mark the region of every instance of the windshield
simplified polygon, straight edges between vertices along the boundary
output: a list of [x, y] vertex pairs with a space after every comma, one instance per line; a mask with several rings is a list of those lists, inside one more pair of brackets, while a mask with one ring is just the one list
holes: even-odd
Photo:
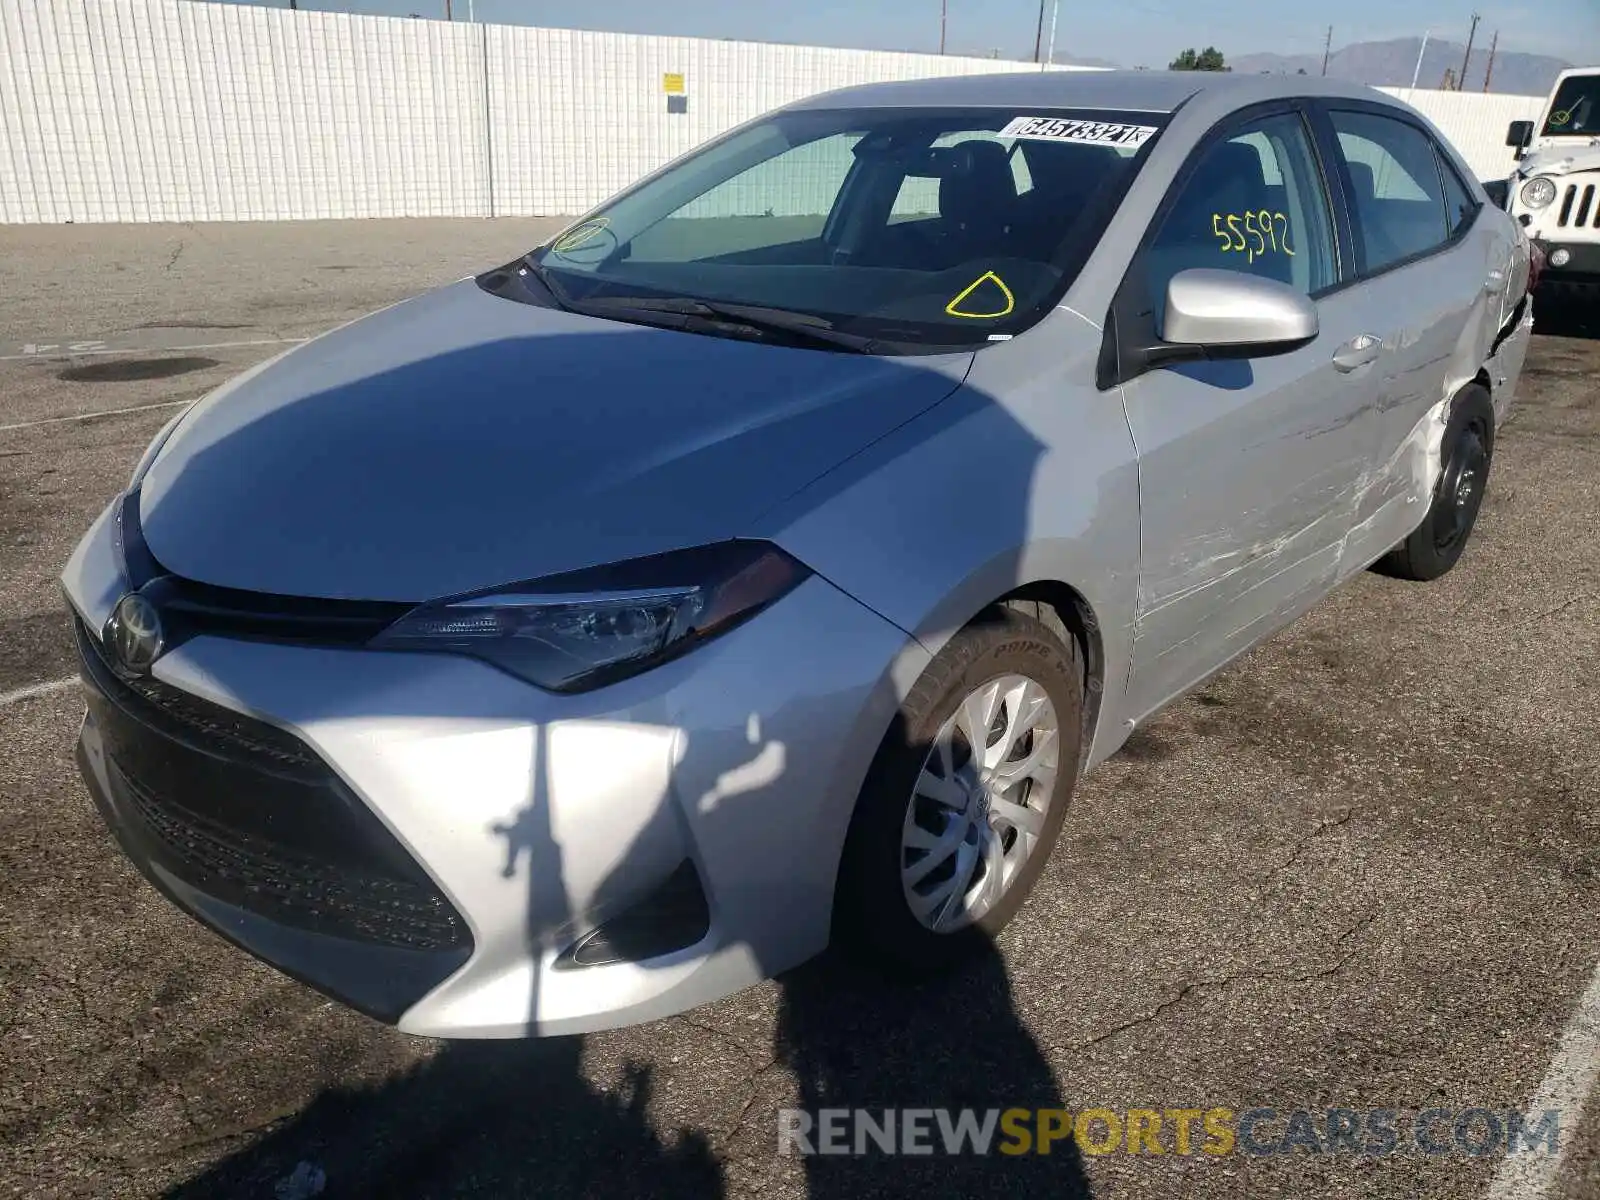
[[1557, 136], [1570, 135], [1600, 137], [1600, 75], [1567, 77], [1559, 86], [1551, 104], [1549, 115], [1543, 129], [1543, 136]]
[[1034, 323], [1057, 302], [1101, 232], [1164, 117], [1099, 111], [897, 108], [783, 112], [743, 128], [645, 181], [575, 224], [530, 256], [558, 301], [628, 320], [627, 300], [694, 301], [776, 317], [798, 317], [840, 338], [855, 337], [876, 353], [916, 353], [1000, 341]]

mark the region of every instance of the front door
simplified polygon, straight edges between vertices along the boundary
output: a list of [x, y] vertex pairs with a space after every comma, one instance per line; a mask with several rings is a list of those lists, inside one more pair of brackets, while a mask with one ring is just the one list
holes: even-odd
[[1218, 133], [1185, 175], [1156, 235], [1144, 247], [1130, 279], [1144, 279], [1152, 305], [1160, 302], [1171, 275], [1188, 268], [1220, 268], [1275, 279], [1318, 299], [1320, 334], [1311, 344], [1287, 354], [1159, 369], [1126, 383], [1122, 396], [1140, 462], [1141, 563], [1128, 717], [1139, 719], [1308, 607], [1332, 586], [1371, 450], [1381, 340], [1355, 296], [1332, 289], [1341, 280], [1333, 211], [1305, 118], [1295, 110], [1254, 117]]

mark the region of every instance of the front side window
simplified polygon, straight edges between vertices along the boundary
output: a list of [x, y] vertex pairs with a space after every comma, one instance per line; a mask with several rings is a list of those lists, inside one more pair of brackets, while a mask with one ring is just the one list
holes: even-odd
[[1309, 296], [1337, 282], [1337, 262], [1329, 204], [1308, 131], [1300, 116], [1286, 114], [1264, 118], [1205, 148], [1145, 253], [1145, 272], [1152, 302], [1158, 303], [1170, 279], [1182, 270], [1204, 268], [1234, 271], [1282, 282]]
[[1402, 120], [1365, 112], [1335, 111], [1330, 115], [1353, 187], [1352, 205], [1356, 220], [1357, 236], [1365, 251], [1365, 270], [1370, 274], [1438, 247], [1452, 236], [1453, 223], [1447, 221], [1443, 188], [1432, 142], [1422, 130]]
[[833, 331], [872, 339], [872, 352], [907, 353], [984, 344], [1019, 332], [1047, 313], [1074, 278], [1166, 118], [1104, 111], [1020, 111], [988, 108], [835, 110], [778, 113], [719, 141], [598, 209], [530, 256], [556, 300], [626, 319], [625, 300], [645, 300], [654, 306], [731, 305], [801, 316]]
[[1548, 116], [1542, 131], [1543, 136], [1600, 136], [1600, 75], [1568, 77], [1560, 84], [1552, 101]]

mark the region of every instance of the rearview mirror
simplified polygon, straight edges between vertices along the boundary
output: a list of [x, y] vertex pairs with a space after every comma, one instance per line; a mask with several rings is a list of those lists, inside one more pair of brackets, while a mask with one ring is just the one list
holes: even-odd
[[1533, 122], [1528, 120], [1513, 121], [1509, 126], [1506, 141], [1506, 145], [1516, 150], [1518, 159], [1522, 158], [1522, 153], [1533, 137]]
[[1292, 351], [1315, 339], [1319, 330], [1317, 309], [1310, 299], [1286, 284], [1231, 271], [1194, 268], [1177, 273], [1168, 283], [1157, 333], [1166, 344], [1203, 348], [1209, 357], [1255, 357]]

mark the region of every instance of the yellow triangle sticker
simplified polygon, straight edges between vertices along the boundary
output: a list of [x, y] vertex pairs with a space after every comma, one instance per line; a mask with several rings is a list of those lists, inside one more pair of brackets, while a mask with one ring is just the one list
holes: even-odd
[[[987, 271], [952, 299], [945, 308], [946, 315], [968, 319], [995, 319], [1006, 316], [1013, 312], [1015, 305], [1014, 295], [1001, 278], [992, 271]], [[991, 285], [999, 294], [997, 298], [979, 297], [977, 303], [985, 305], [985, 310], [979, 311], [966, 306], [980, 290]]]

